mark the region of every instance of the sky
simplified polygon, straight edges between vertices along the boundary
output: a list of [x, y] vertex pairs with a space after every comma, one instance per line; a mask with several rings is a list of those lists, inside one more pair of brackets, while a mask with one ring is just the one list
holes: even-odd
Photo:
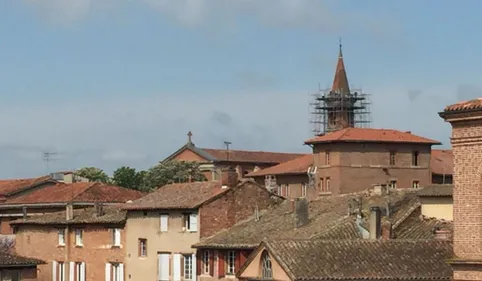
[[[97, 166], [109, 173], [123, 165], [143, 169], [149, 168], [186, 143], [188, 130], [193, 132], [193, 143], [200, 147], [222, 148], [225, 140], [232, 142], [231, 149], [242, 149], [293, 152], [309, 152], [303, 141], [312, 136], [309, 106], [312, 94], [331, 85], [338, 53], [338, 41], [341, 36], [348, 78], [352, 88], [359, 88], [371, 95], [372, 127], [398, 129], [441, 141], [444, 148], [449, 148], [451, 127], [436, 114], [449, 104], [481, 96], [482, 40], [477, 27], [482, 26], [482, 1], [416, 0], [395, 1], [375, 0], [262, 0], [12, 0], [0, 2], [0, 154], [0, 178], [32, 177], [55, 171], [76, 169], [86, 166]], [[44, 161], [44, 152], [53, 152], [49, 162]]]

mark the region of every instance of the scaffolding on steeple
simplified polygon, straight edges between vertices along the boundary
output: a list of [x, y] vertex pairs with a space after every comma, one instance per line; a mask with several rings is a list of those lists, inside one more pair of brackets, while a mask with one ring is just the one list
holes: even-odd
[[310, 103], [310, 111], [312, 127], [312, 133], [317, 136], [349, 127], [355, 127], [366, 128], [370, 127], [372, 121], [370, 108], [371, 106], [370, 95], [363, 92], [362, 89], [350, 89], [343, 59], [341, 40], [340, 40], [338, 61], [332, 87], [331, 89], [319, 89], [318, 92], [312, 95], [313, 97]]

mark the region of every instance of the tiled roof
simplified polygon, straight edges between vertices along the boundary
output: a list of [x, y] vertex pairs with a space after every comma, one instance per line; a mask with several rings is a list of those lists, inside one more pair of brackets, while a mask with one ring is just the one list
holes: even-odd
[[6, 195], [25, 189], [29, 187], [49, 181], [52, 179], [48, 176], [44, 176], [42, 177], [35, 178], [21, 179], [14, 179], [0, 180], [0, 194], [6, 194]]
[[471, 100], [458, 102], [458, 103], [447, 106], [444, 110], [446, 112], [457, 112], [468, 111], [482, 108], [482, 98], [479, 98]]
[[25, 257], [14, 254], [2, 252], [0, 252], [0, 268], [4, 267], [21, 266], [35, 266], [41, 264], [45, 264], [45, 262], [41, 260], [32, 258]]
[[453, 185], [451, 184], [433, 184], [423, 188], [417, 192], [417, 195], [421, 197], [429, 197], [446, 196], [450, 196], [450, 198], [453, 194]]
[[280, 163], [292, 160], [301, 156], [306, 155], [301, 153], [286, 153], [274, 152], [258, 151], [236, 150], [214, 149], [201, 148], [201, 150], [207, 153], [213, 157], [217, 161], [249, 162], [258, 163]]
[[394, 238], [399, 239], [435, 239], [435, 229], [442, 229], [446, 230], [453, 231], [453, 222], [434, 219], [435, 218], [424, 218], [421, 214], [421, 208], [419, 207], [411, 211], [400, 223], [396, 225], [393, 230], [394, 234]]
[[263, 242], [260, 247], [264, 246], [280, 264], [292, 280], [450, 280], [452, 276], [451, 266], [445, 261], [453, 257], [452, 243], [444, 241], [387, 240], [383, 241], [374, 240], [284, 240]]
[[58, 183], [54, 185], [39, 189], [34, 190], [26, 194], [10, 198], [0, 205], [30, 204], [49, 203], [80, 202], [94, 202], [117, 203], [124, 203], [129, 200], [134, 200], [140, 198], [144, 193], [138, 191], [117, 186], [108, 185], [100, 183], [84, 182], [78, 182], [70, 184]]
[[[361, 238], [360, 232], [358, 231], [354, 216], [348, 216], [348, 210], [349, 202], [355, 198], [361, 198], [364, 217], [368, 219], [370, 206], [384, 206], [386, 202], [390, 201], [393, 206], [391, 212], [394, 219], [397, 219], [403, 215], [398, 215], [399, 211], [404, 210], [405, 206], [413, 203], [412, 199], [417, 200], [417, 196], [413, 192], [407, 191], [392, 192], [388, 195], [367, 197], [362, 193], [323, 197], [313, 201], [309, 202], [309, 224], [298, 228], [295, 227], [295, 218], [291, 208], [291, 202], [285, 201], [260, 213], [258, 222], [254, 217], [239, 223], [226, 230], [222, 231], [195, 244], [194, 247], [205, 248], [255, 248], [262, 240], [286, 239], [294, 237], [302, 239], [322, 238], [353, 239]], [[396, 202], [403, 202], [399, 207]]]
[[26, 219], [19, 219], [12, 222], [9, 224], [16, 225], [20, 225], [24, 224], [31, 225], [42, 225], [87, 224], [121, 224], [125, 222], [126, 218], [126, 211], [121, 210], [118, 206], [103, 206], [103, 216], [96, 216], [96, 208], [92, 207], [84, 209], [74, 209], [73, 218], [74, 219], [66, 221], [66, 213], [65, 211], [46, 214], [41, 216], [33, 216]]
[[228, 191], [230, 188], [222, 188], [220, 182], [216, 181], [207, 181], [203, 182], [196, 182], [171, 184], [163, 186], [141, 198], [125, 205], [122, 207], [127, 210], [137, 210], [160, 209], [189, 209], [196, 208], [216, 196]]
[[285, 175], [306, 174], [309, 167], [313, 165], [313, 154], [308, 154], [283, 163], [247, 174], [248, 177], [253, 177], [269, 175]]
[[327, 143], [336, 142], [372, 142], [405, 143], [441, 144], [438, 141], [418, 136], [411, 133], [390, 129], [357, 128], [346, 128], [341, 130], [336, 131], [320, 136], [305, 141], [305, 144]]
[[431, 154], [431, 158], [430, 162], [431, 172], [434, 174], [443, 175], [444, 173], [447, 175], [452, 175], [454, 170], [453, 161], [453, 154], [452, 150], [440, 150], [432, 149]]

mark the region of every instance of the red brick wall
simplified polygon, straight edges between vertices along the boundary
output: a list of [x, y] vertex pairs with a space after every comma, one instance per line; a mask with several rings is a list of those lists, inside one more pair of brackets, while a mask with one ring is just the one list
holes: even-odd
[[[66, 262], [66, 272], [69, 267], [68, 262], [85, 262], [86, 272], [86, 280], [105, 280], [105, 264], [109, 262], [116, 262], [123, 263], [125, 254], [123, 248], [112, 248], [112, 230], [103, 226], [82, 226], [83, 230], [83, 247], [77, 247], [74, 245], [75, 241], [75, 235], [74, 228], [71, 228], [69, 234], [66, 238], [66, 246], [58, 246], [58, 232], [57, 228], [46, 226], [20, 226], [17, 233], [15, 250], [20, 255], [36, 258], [46, 261], [48, 264], [38, 266], [39, 270], [38, 277], [39, 281], [52, 281], [52, 262], [57, 261]], [[125, 234], [123, 230], [121, 232], [121, 244], [125, 246]]]
[[[307, 189], [306, 199], [311, 200], [318, 198], [319, 189], [315, 186], [314, 188], [310, 188], [308, 185], [309, 180], [308, 175], [305, 173], [300, 175], [276, 175], [276, 184], [283, 186], [287, 184], [289, 185], [289, 196], [286, 198], [291, 199], [298, 198], [302, 197], [302, 183], [305, 183], [307, 185]], [[265, 176], [260, 176], [252, 178], [260, 185], [265, 186]]]
[[230, 192], [220, 198], [200, 207], [200, 234], [201, 238], [210, 236], [223, 229], [227, 228], [240, 221], [254, 214], [255, 207], [257, 204], [259, 210], [265, 209], [270, 205], [275, 203], [278, 199], [271, 199], [272, 195], [264, 188], [259, 188], [255, 183], [248, 182], [240, 187], [236, 187]]

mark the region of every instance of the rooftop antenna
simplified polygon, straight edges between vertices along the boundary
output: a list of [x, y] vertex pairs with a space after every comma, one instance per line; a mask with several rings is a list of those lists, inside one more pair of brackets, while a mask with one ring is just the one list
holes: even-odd
[[224, 141], [224, 144], [226, 148], [227, 160], [228, 162], [229, 160], [229, 147], [232, 143], [228, 141]]
[[54, 158], [51, 157], [59, 154], [55, 152], [51, 152], [47, 151], [45, 152], [43, 152], [43, 161], [44, 161], [46, 165], [46, 170], [48, 175], [50, 172], [49, 163], [52, 161], [58, 160]]

